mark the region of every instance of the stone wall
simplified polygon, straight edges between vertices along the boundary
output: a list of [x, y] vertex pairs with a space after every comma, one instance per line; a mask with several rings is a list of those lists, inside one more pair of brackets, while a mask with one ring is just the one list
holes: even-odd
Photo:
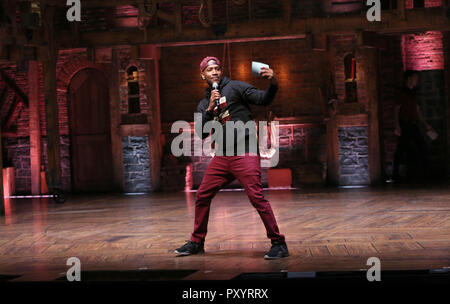
[[347, 127], [338, 129], [339, 145], [339, 152], [340, 172], [339, 185], [366, 185], [370, 183], [369, 176], [368, 153], [368, 132], [367, 127]]
[[123, 158], [124, 164], [125, 186], [125, 192], [130, 192], [134, 193], [139, 192], [151, 192], [150, 171], [150, 165], [149, 161], [150, 157], [149, 152], [149, 142], [147, 136], [140, 137], [136, 136], [123, 137]]

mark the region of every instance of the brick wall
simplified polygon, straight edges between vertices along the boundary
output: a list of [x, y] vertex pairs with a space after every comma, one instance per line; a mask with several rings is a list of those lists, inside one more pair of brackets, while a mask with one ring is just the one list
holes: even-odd
[[365, 91], [360, 88], [365, 88], [364, 79], [358, 77], [359, 70], [361, 66], [361, 61], [362, 59], [359, 52], [357, 50], [357, 43], [355, 35], [341, 35], [330, 37], [330, 44], [331, 50], [334, 55], [334, 67], [335, 75], [334, 73], [335, 88], [338, 99], [340, 103], [345, 103], [346, 98], [345, 83], [345, 69], [344, 60], [347, 55], [352, 53], [355, 58], [357, 67], [356, 70], [357, 99], [360, 104], [367, 106], [367, 98], [365, 94]]
[[149, 104], [151, 101], [150, 96], [147, 96], [146, 92], [147, 92], [149, 84], [149, 80], [146, 79], [146, 66], [144, 61], [140, 60], [135, 60], [131, 58], [131, 49], [127, 47], [120, 49], [118, 56], [119, 56], [120, 68], [118, 72], [119, 73], [120, 85], [119, 91], [120, 97], [120, 112], [125, 115], [128, 114], [128, 90], [127, 75], [127, 71], [131, 66], [135, 66], [138, 70], [139, 85], [140, 93], [139, 101], [140, 105], [140, 113], [144, 114], [148, 114], [150, 109]]
[[443, 36], [441, 32], [429, 31], [424, 33], [403, 35], [402, 38], [403, 62], [404, 66], [404, 70], [415, 70], [419, 71], [428, 70], [436, 70], [444, 68], [444, 57], [442, 40]]
[[320, 0], [322, 13], [326, 15], [352, 14], [359, 14], [363, 8], [363, 2], [366, 2], [364, 1], [358, 1], [338, 0], [322, 0], [321, 2]]

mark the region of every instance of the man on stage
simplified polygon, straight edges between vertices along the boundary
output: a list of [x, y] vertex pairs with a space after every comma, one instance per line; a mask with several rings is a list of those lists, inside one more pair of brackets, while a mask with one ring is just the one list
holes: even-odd
[[[252, 204], [258, 212], [266, 228], [267, 236], [271, 241], [272, 248], [265, 254], [264, 259], [276, 259], [289, 256], [289, 254], [284, 235], [280, 234], [276, 220], [270, 204], [264, 197], [261, 182], [261, 175], [260, 158], [258, 154], [249, 152], [257, 151], [257, 147], [252, 147], [250, 137], [257, 135], [251, 132], [244, 132], [243, 137], [236, 136], [231, 143], [231, 157], [229, 143], [217, 146], [216, 153], [206, 171], [196, 196], [196, 200], [194, 230], [188, 243], [174, 251], [180, 255], [187, 255], [204, 253], [204, 243], [206, 235], [211, 201], [218, 191], [225, 185], [237, 178], [244, 188]], [[223, 143], [227, 142], [226, 126], [227, 121], [245, 123], [253, 120], [248, 104], [261, 105], [267, 105], [272, 102], [278, 89], [278, 82], [271, 68], [261, 68], [260, 75], [270, 81], [270, 87], [265, 91], [260, 90], [244, 82], [232, 80], [222, 76], [222, 69], [220, 61], [215, 57], [205, 57], [200, 64], [201, 78], [206, 81], [209, 86], [206, 91], [206, 97], [200, 101], [196, 112], [202, 113], [202, 124], [212, 120], [220, 122], [223, 126], [224, 133], [223, 138]], [[202, 130], [199, 135], [204, 139], [209, 135]]]

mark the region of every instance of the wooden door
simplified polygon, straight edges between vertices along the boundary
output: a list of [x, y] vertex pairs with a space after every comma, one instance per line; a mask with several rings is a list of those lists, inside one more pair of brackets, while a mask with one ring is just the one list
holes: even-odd
[[107, 81], [105, 77], [100, 71], [93, 69], [84, 69], [78, 73], [72, 78], [69, 89], [70, 101], [71, 150], [72, 168], [72, 187], [74, 192], [102, 192], [109, 191], [113, 189], [112, 149], [110, 136], [109, 101]]

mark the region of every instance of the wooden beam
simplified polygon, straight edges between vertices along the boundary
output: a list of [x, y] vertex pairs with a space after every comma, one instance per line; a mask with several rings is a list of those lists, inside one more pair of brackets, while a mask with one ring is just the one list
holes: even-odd
[[6, 215], [5, 214], [4, 199], [3, 184], [3, 166], [2, 159], [3, 161], [2, 150], [2, 138], [1, 125], [0, 127], [0, 216]]
[[175, 20], [175, 28], [177, 33], [181, 33], [182, 31], [182, 4], [180, 3], [176, 3]]
[[57, 51], [55, 43], [54, 22], [55, 8], [48, 6], [43, 9], [43, 15], [42, 19], [44, 31], [44, 38], [47, 46], [43, 48], [42, 60], [43, 68], [45, 105], [46, 117], [47, 144], [48, 166], [48, 179], [47, 183], [50, 191], [62, 188], [61, 171], [60, 146], [59, 121], [56, 85], [56, 69]]
[[291, 22], [292, 9], [291, 0], [283, 0], [282, 4], [283, 10], [283, 18], [284, 22], [289, 23]]
[[111, 62], [108, 75], [109, 92], [110, 100], [110, 114], [111, 136], [111, 143], [113, 162], [113, 172], [115, 189], [116, 188], [121, 191], [124, 191], [124, 177], [123, 156], [122, 137], [120, 133], [120, 128], [121, 120], [119, 91], [120, 85], [120, 77], [119, 73], [120, 67], [118, 52], [118, 50], [112, 49]]
[[381, 140], [379, 126], [379, 105], [380, 107], [379, 95], [378, 50], [375, 48], [360, 48], [360, 52], [362, 56], [362, 60], [361, 64], [363, 69], [366, 89], [366, 94], [368, 101], [368, 135], [369, 175], [371, 184], [376, 184], [381, 182], [381, 166], [380, 143]]
[[6, 130], [10, 130], [10, 128], [13, 123], [17, 118], [19, 114], [18, 112], [20, 105], [20, 99], [17, 98], [17, 95], [15, 95], [12, 102], [11, 106], [2, 124], [2, 129]]
[[[126, 5], [138, 6], [139, 0], [107, 0], [109, 1], [101, 0], [81, 0], [82, 9], [85, 8], [109, 7], [123, 6]], [[41, 4], [49, 5], [53, 6], [66, 7], [66, 0], [41, 0]], [[152, 0], [157, 4], [173, 2], [178, 3], [182, 3], [187, 0]]]
[[28, 99], [27, 95], [23, 92], [13, 79], [10, 78], [7, 73], [6, 73], [2, 70], [0, 70], [0, 73], [4, 82], [19, 96], [21, 101], [28, 107]]
[[398, 0], [397, 7], [398, 14], [400, 19], [403, 20], [407, 19], [406, 18], [406, 0]]
[[146, 79], [149, 79], [150, 84], [147, 88], [147, 95], [152, 97], [150, 99], [151, 101], [149, 115], [148, 117], [150, 130], [149, 142], [150, 152], [150, 165], [152, 189], [155, 191], [159, 190], [161, 185], [161, 172], [162, 154], [161, 137], [162, 131], [160, 113], [160, 95], [159, 91], [160, 87], [159, 81], [160, 73], [159, 66], [160, 54], [160, 50], [158, 47], [154, 46], [153, 54], [155, 54], [154, 58], [148, 62], [146, 70]]
[[29, 90], [29, 118], [30, 140], [30, 153], [31, 175], [31, 191], [33, 195], [40, 195], [40, 179], [41, 157], [41, 136], [40, 119], [39, 115], [40, 111], [40, 91], [39, 64], [35, 61], [30, 61], [29, 64], [28, 76]]
[[[406, 20], [401, 20], [396, 11], [384, 11], [382, 22], [368, 22], [365, 16], [336, 16], [328, 18], [317, 18], [295, 19], [289, 24], [279, 19], [243, 21], [227, 25], [227, 31], [221, 39], [231, 39], [284, 36], [304, 34], [313, 32], [333, 34], [350, 33], [361, 30], [383, 33], [397, 33], [428, 30], [434, 30], [443, 31], [450, 30], [450, 19], [445, 16], [441, 7], [436, 7], [417, 10], [406, 10]], [[147, 28], [147, 41], [144, 31], [109, 31], [82, 33], [80, 42], [82, 46], [97, 45], [150, 44], [183, 41], [195, 41], [214, 40], [218, 38], [209, 28], [193, 25], [185, 25], [181, 34], [174, 29], [170, 30], [166, 29], [152, 28]]]
[[338, 132], [338, 128], [336, 119], [333, 115], [327, 122], [326, 127], [327, 149], [327, 182], [331, 185], [339, 185], [339, 172], [340, 168], [339, 159], [339, 151]]

